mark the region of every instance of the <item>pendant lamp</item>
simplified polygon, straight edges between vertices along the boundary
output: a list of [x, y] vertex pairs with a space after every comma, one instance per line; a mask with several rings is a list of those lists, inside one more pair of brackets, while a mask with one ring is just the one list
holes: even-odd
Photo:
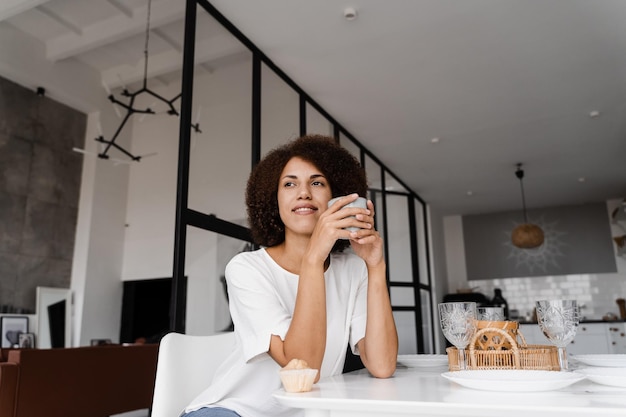
[[539, 226], [528, 222], [523, 184], [524, 171], [521, 169], [522, 163], [517, 164], [517, 169], [515, 173], [520, 182], [523, 210], [523, 215], [524, 223], [519, 225], [512, 230], [511, 239], [513, 245], [521, 249], [532, 249], [541, 246], [544, 241], [544, 232]]

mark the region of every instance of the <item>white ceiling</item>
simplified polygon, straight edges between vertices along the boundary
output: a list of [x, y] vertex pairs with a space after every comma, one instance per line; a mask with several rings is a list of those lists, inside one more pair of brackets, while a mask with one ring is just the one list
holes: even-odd
[[[300, 86], [422, 198], [441, 214], [462, 214], [517, 210], [521, 207], [519, 183], [514, 174], [516, 162], [524, 163], [526, 201], [529, 208], [577, 204], [626, 197], [626, 2], [622, 0], [353, 0], [342, 2], [334, 0], [212, 0], [212, 4]], [[46, 57], [52, 61], [77, 60], [100, 71], [104, 83], [111, 89], [143, 79], [147, 0], [1, 0], [0, 24], [8, 24], [45, 44]], [[182, 52], [184, 0], [152, 0], [149, 69], [150, 82], [169, 83], [178, 76]], [[200, 9], [196, 59], [202, 71], [210, 71], [242, 54], [243, 47]], [[349, 6], [357, 10], [356, 20], [344, 20], [344, 9]]]

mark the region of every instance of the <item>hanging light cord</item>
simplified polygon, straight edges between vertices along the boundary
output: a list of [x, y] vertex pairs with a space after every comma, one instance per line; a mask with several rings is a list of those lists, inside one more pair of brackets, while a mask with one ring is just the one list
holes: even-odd
[[151, 0], [148, 0], [147, 10], [146, 33], [145, 39], [144, 56], [144, 89], [147, 85], [148, 60], [149, 36], [150, 29], [151, 7]]
[[521, 164], [517, 164], [517, 169], [515, 173], [517, 178], [520, 180], [520, 186], [522, 198], [523, 209], [524, 223], [528, 223], [526, 208], [525, 201], [525, 197], [523, 183], [524, 172], [521, 168]]

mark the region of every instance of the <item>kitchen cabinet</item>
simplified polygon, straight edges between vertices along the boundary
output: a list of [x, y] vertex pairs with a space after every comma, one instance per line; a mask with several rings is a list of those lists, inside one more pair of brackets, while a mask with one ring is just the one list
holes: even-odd
[[611, 323], [608, 327], [609, 341], [612, 353], [626, 354], [626, 323]]
[[609, 338], [609, 323], [580, 323], [578, 329], [576, 336], [572, 342], [566, 347], [567, 352], [572, 355], [581, 354], [605, 354], [612, 353]]
[[[626, 353], [626, 329], [624, 323], [580, 323], [578, 329], [576, 336], [572, 342], [566, 348], [569, 355], [583, 354], [597, 354], [620, 353]], [[520, 329], [528, 344], [537, 344], [550, 345], [551, 343], [543, 334], [537, 324], [521, 324]]]
[[538, 324], [522, 324], [518, 327], [520, 331], [529, 345], [537, 345], [550, 344], [549, 340], [544, 336]]

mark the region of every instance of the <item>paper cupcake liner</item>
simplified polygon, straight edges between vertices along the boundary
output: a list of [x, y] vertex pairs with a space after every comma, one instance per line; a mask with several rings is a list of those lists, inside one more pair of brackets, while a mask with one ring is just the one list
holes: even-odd
[[315, 369], [292, 369], [290, 370], [281, 370], [279, 373], [285, 391], [290, 392], [306, 392], [311, 390], [318, 371]]

